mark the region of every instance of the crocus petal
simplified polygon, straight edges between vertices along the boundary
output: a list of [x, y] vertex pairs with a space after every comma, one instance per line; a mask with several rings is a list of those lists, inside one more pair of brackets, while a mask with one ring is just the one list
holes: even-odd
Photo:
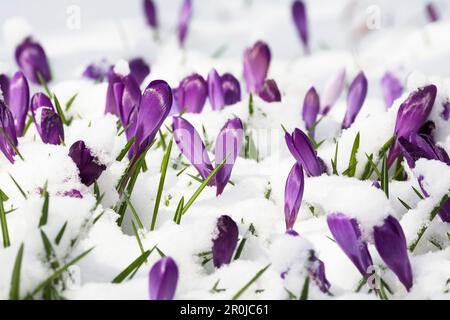
[[184, 0], [181, 10], [179, 19], [178, 24], [178, 36], [179, 44], [181, 48], [184, 48], [190, 20], [192, 15], [192, 1], [190, 0]]
[[212, 252], [214, 267], [219, 268], [222, 266], [231, 262], [234, 252], [237, 246], [239, 233], [237, 225], [232, 218], [226, 215], [222, 215], [217, 221], [217, 224], [215, 233], [215, 237], [213, 240]]
[[341, 213], [333, 213], [327, 216], [327, 222], [330, 230], [336, 242], [357, 268], [362, 275], [365, 276], [369, 275], [369, 269], [373, 264], [372, 259], [368, 250], [367, 244], [362, 237], [358, 222], [354, 219], [348, 217]]
[[292, 6], [292, 16], [299, 36], [307, 53], [309, 52], [309, 39], [308, 24], [306, 10], [304, 2], [299, 0], [295, 0]]
[[213, 69], [209, 72], [207, 80], [208, 86], [208, 94], [209, 100], [213, 110], [219, 110], [225, 105], [224, 94], [222, 87], [222, 82], [221, 78], [215, 69]]
[[388, 72], [387, 71], [383, 77], [382, 77], [381, 81], [381, 85], [384, 97], [385, 103], [387, 108], [390, 108], [395, 100], [401, 96], [403, 92], [403, 86], [398, 78], [393, 75], [392, 73]]
[[164, 80], [153, 80], [144, 91], [141, 101], [140, 108], [137, 115], [137, 121], [135, 135], [135, 145], [137, 145], [136, 154], [138, 156], [150, 145], [170, 111], [172, 104], [172, 94], [170, 86]]
[[118, 106], [117, 105], [115, 96], [114, 87], [116, 83], [121, 83], [122, 79], [122, 77], [118, 75], [113, 72], [111, 72], [108, 76], [108, 85], [106, 94], [105, 113], [110, 113], [119, 116]]
[[197, 170], [203, 179], [207, 178], [213, 169], [211, 162], [208, 156], [206, 148], [200, 136], [193, 126], [188, 121], [181, 117], [174, 116], [172, 126], [174, 139], [181, 152]]
[[388, 166], [392, 165], [400, 152], [400, 146], [398, 140], [402, 137], [407, 138], [412, 132], [416, 132], [423, 124], [427, 119], [433, 107], [436, 98], [437, 90], [436, 86], [432, 85], [427, 86], [419, 89], [411, 93], [407, 99], [401, 104], [398, 111], [396, 121], [395, 132], [396, 140], [390, 149], [387, 162]]
[[176, 91], [176, 97], [177, 103], [180, 109], [187, 112], [194, 113], [200, 113], [203, 109], [207, 97], [208, 91], [207, 83], [201, 75], [197, 74], [193, 74], [185, 78], [181, 81], [179, 86]]
[[226, 73], [221, 76], [221, 82], [225, 105], [232, 105], [240, 101], [241, 101], [241, 93], [240, 84], [238, 80], [233, 75], [229, 73]]
[[285, 138], [287, 145], [291, 153], [297, 161], [306, 171], [309, 176], [319, 176], [324, 173], [326, 169], [323, 164], [318, 157], [316, 152], [310, 140], [304, 132], [299, 129], [295, 129], [292, 135], [286, 133]]
[[4, 74], [0, 74], [0, 92], [1, 90], [0, 100], [2, 97], [4, 101], [7, 105], [9, 102], [9, 89], [10, 81], [8, 76]]
[[267, 79], [269, 80], [265, 80], [262, 88], [259, 93], [259, 97], [265, 101], [270, 103], [271, 102], [280, 102], [281, 100], [281, 94], [276, 83], [274, 79]]
[[129, 61], [130, 74], [136, 81], [139, 85], [140, 85], [150, 73], [150, 66], [141, 58], [134, 58]]
[[236, 160], [243, 143], [244, 132], [243, 131], [243, 124], [239, 118], [235, 118], [227, 121], [217, 137], [215, 144], [215, 162], [217, 167], [225, 160], [223, 167], [218, 171], [215, 177], [217, 189], [216, 195], [221, 195], [230, 178], [232, 169]]
[[49, 66], [45, 52], [41, 45], [33, 40], [32, 38], [28, 37], [22, 43], [17, 46], [15, 53], [16, 62], [29, 80], [36, 84], [40, 84], [38, 73], [42, 76], [45, 81], [48, 82], [51, 80], [51, 75]]
[[102, 173], [106, 168], [106, 165], [100, 164], [98, 159], [93, 156], [89, 148], [87, 148], [84, 142], [80, 140], [76, 142], [71, 146], [69, 151], [69, 155], [75, 163], [79, 171], [79, 175], [81, 182], [87, 186], [91, 185], [99, 178]]
[[439, 20], [439, 15], [436, 8], [434, 4], [430, 2], [430, 3], [427, 4], [425, 9], [426, 9], [427, 16], [430, 22], [435, 22]]
[[450, 223], [450, 200], [447, 200], [447, 201], [442, 207], [438, 214], [440, 214], [439, 215], [443, 222]]
[[322, 98], [322, 115], [327, 115], [331, 108], [336, 102], [340, 96], [344, 88], [346, 77], [346, 68], [341, 68], [343, 69], [338, 70], [336, 74], [329, 78], [326, 83], [323, 91], [321, 96]]
[[308, 90], [308, 91], [305, 96], [303, 105], [302, 114], [303, 119], [305, 123], [306, 127], [307, 130], [311, 130], [316, 122], [318, 113], [319, 113], [320, 109], [320, 100], [318, 95], [314, 87], [313, 87]]
[[285, 200], [284, 209], [285, 217], [286, 229], [289, 230], [293, 229], [301, 204], [303, 195], [304, 187], [304, 177], [303, 170], [302, 166], [297, 163], [295, 163], [290, 172], [286, 181], [285, 190]]
[[[442, 112], [440, 114], [441, 118], [446, 121], [448, 121], [450, 117], [450, 101], [445, 101], [442, 106]], [[1, 83], [0, 81], [0, 85], [1, 87]]]
[[154, 264], [149, 273], [149, 292], [151, 300], [171, 300], [174, 298], [179, 276], [178, 268], [174, 260], [170, 257], [164, 257]]
[[10, 83], [9, 90], [9, 107], [11, 111], [14, 121], [17, 136], [22, 136], [24, 129], [27, 115], [29, 108], [29, 98], [30, 100], [29, 91], [29, 86], [27, 80], [22, 72], [18, 71], [12, 78]]
[[257, 41], [251, 48], [247, 48], [244, 53], [244, 77], [247, 87], [247, 91], [252, 93], [257, 94], [261, 91], [264, 86], [264, 82], [266, 79], [271, 58], [271, 53], [269, 48], [267, 44], [261, 41]]
[[40, 135], [43, 142], [47, 144], [52, 144], [59, 145], [64, 139], [64, 134], [63, 125], [60, 117], [55, 111], [52, 103], [46, 95], [42, 93], [36, 93], [33, 97], [31, 103], [31, 109], [34, 122], [37, 130]]
[[349, 88], [347, 99], [347, 109], [342, 126], [343, 130], [349, 128], [354, 121], [356, 117], [360, 111], [363, 104], [365, 100], [367, 93], [367, 89], [368, 85], [367, 80], [363, 72], [360, 72], [355, 78], [351, 84]]
[[423, 158], [431, 160], [438, 160], [450, 165], [450, 160], [448, 155], [445, 150], [437, 146], [432, 140], [429, 136], [416, 134], [415, 132], [412, 132], [407, 139], [401, 136], [399, 140], [399, 145], [405, 159], [406, 159], [407, 163], [410, 168], [415, 168], [415, 163], [418, 159]]
[[0, 135], [0, 149], [11, 163], [15, 163], [14, 162], [15, 151], [8, 141], [8, 138], [16, 147], [18, 143], [15, 130], [13, 117], [10, 111], [5, 104], [4, 101], [0, 100], [0, 126], [3, 131]]
[[383, 226], [374, 226], [374, 240], [375, 246], [381, 257], [388, 267], [394, 272], [405, 287], [409, 291], [413, 284], [412, 270], [408, 256], [408, 251], [404, 233], [397, 219], [390, 215], [384, 220]]
[[153, 28], [156, 29], [158, 26], [157, 16], [156, 7], [153, 1], [151, 0], [144, 0], [144, 11], [146, 20], [148, 25]]
[[312, 251], [309, 260], [310, 264], [308, 267], [308, 271], [310, 275], [310, 276], [319, 288], [323, 293], [329, 293], [329, 290], [331, 286], [326, 276], [325, 269], [325, 264], [321, 260], [316, 257], [314, 251]]
[[121, 119], [122, 126], [126, 129], [127, 138], [130, 139], [135, 130], [136, 123], [136, 119], [140, 105], [141, 99], [141, 92], [138, 84], [133, 76], [129, 75], [123, 78], [122, 82], [115, 83], [114, 87], [114, 91], [120, 119]]
[[75, 189], [70, 189], [72, 190], [64, 191], [62, 194], [63, 197], [78, 198], [82, 199], [83, 197], [83, 196], [79, 190]]

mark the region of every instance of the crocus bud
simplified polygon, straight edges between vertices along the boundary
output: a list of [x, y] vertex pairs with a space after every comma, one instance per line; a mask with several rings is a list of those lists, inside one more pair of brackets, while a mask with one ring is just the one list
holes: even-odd
[[11, 80], [9, 88], [9, 99], [8, 104], [12, 114], [16, 131], [17, 136], [22, 136], [24, 129], [27, 115], [29, 108], [29, 98], [30, 100], [29, 92], [29, 88], [27, 80], [22, 72], [18, 70], [14, 75]]
[[38, 74], [40, 74], [45, 82], [49, 82], [51, 79], [51, 74], [49, 66], [45, 52], [41, 45], [33, 40], [31, 37], [27, 37], [22, 43], [17, 46], [15, 53], [16, 62], [29, 80], [36, 84], [40, 84], [39, 78]]
[[153, 1], [151, 0], [144, 0], [144, 11], [146, 20], [148, 25], [153, 28], [155, 29], [158, 27], [158, 23], [157, 16], [156, 7]]
[[179, 86], [176, 91], [175, 95], [177, 102], [180, 111], [184, 111], [192, 113], [201, 113], [205, 104], [208, 92], [208, 88], [206, 83], [202, 76], [198, 74], [194, 74], [185, 78], [181, 81]]
[[1, 93], [0, 98], [3, 98], [4, 101], [7, 105], [9, 102], [9, 89], [10, 81], [8, 76], [4, 74], [0, 74], [0, 87]]
[[286, 133], [285, 138], [287, 145], [291, 153], [299, 164], [303, 167], [309, 176], [319, 176], [326, 171], [323, 163], [317, 155], [317, 153], [307, 135], [299, 129], [295, 129], [292, 134]]
[[281, 100], [281, 94], [276, 83], [274, 79], [267, 79], [269, 80], [265, 80], [262, 88], [259, 93], [259, 97], [265, 101], [270, 103], [271, 102], [280, 102]]
[[442, 220], [443, 221], [447, 223], [450, 223], [450, 198], [441, 208], [438, 214]]
[[105, 59], [103, 59], [99, 62], [97, 62], [89, 64], [85, 69], [83, 73], [83, 77], [96, 81], [100, 82], [104, 80], [108, 75], [108, 74], [112, 72], [113, 66]]
[[431, 2], [427, 4], [425, 10], [426, 8], [426, 13], [428, 18], [430, 22], [437, 22], [439, 19], [439, 15], [435, 6], [432, 2]]
[[221, 78], [215, 69], [213, 69], [209, 72], [207, 80], [208, 88], [208, 94], [209, 100], [213, 110], [218, 110], [222, 109], [225, 104], [224, 94], [222, 86], [222, 80]]
[[318, 95], [314, 87], [311, 87], [306, 94], [304, 100], [302, 112], [302, 116], [307, 130], [311, 130], [314, 126], [316, 122], [318, 113], [319, 113], [320, 109], [320, 100]]
[[178, 36], [179, 44], [181, 48], [184, 48], [190, 20], [192, 15], [192, 0], [184, 0], [181, 10], [178, 23]]
[[336, 102], [340, 96], [344, 88], [346, 77], [346, 69], [342, 67], [338, 72], [328, 79], [326, 83], [323, 91], [321, 97], [322, 107], [322, 114], [325, 115], [331, 110], [331, 108]]
[[366, 242], [363, 238], [357, 220], [350, 218], [341, 213], [333, 213], [328, 215], [327, 222], [330, 230], [336, 242], [356, 267], [363, 276], [370, 276], [369, 269], [373, 264]]
[[349, 128], [352, 124], [360, 111], [363, 104], [365, 100], [367, 93], [367, 89], [368, 85], [367, 80], [363, 72], [360, 72], [355, 78], [351, 84], [349, 88], [347, 99], [347, 110], [343, 121], [342, 128], [345, 129]]
[[305, 5], [303, 1], [295, 0], [292, 6], [292, 16], [299, 36], [303, 44], [306, 53], [309, 53], [309, 38], [308, 23]]
[[263, 89], [264, 83], [266, 79], [271, 58], [271, 53], [269, 48], [267, 44], [261, 41], [257, 41], [251, 48], [247, 48], [244, 53], [244, 78], [246, 82], [247, 91], [252, 93], [257, 94]]
[[63, 124], [60, 117], [55, 111], [52, 103], [46, 95], [42, 93], [36, 93], [33, 97], [31, 103], [31, 109], [33, 117], [34, 122], [43, 142], [47, 144], [51, 144], [58, 145], [64, 140], [64, 135]]
[[221, 76], [222, 92], [223, 90], [224, 101], [225, 105], [232, 105], [240, 101], [241, 101], [241, 91], [239, 81], [233, 75], [229, 73], [226, 73]]
[[324, 262], [319, 259], [316, 257], [314, 251], [312, 251], [310, 255], [309, 262], [308, 270], [309, 274], [312, 279], [323, 293], [329, 293], [329, 290], [331, 286], [326, 276]]
[[235, 119], [228, 120], [220, 131], [215, 143], [215, 159], [216, 167], [220, 165], [225, 160], [223, 167], [216, 174], [215, 178], [217, 190], [216, 192], [217, 196], [222, 193], [230, 178], [232, 169], [236, 160], [243, 143], [244, 135], [243, 124], [239, 118], [233, 118]]
[[87, 186], [91, 185], [99, 178], [102, 173], [106, 168], [106, 166], [100, 163], [97, 157], [93, 156], [89, 148], [87, 148], [84, 142], [80, 140], [76, 142], [70, 147], [69, 154], [79, 170], [79, 175], [81, 182]]
[[387, 108], [390, 108], [395, 100], [401, 96], [403, 92], [403, 87], [401, 83], [398, 78], [395, 77], [392, 73], [388, 72], [387, 71], [383, 77], [382, 77], [381, 81], [381, 85], [384, 97], [385, 103]]
[[173, 300], [178, 282], [179, 274], [178, 268], [175, 262], [172, 258], [168, 257], [164, 257], [154, 264], [149, 273], [149, 294], [151, 300]]
[[438, 160], [443, 162], [450, 166], [450, 160], [448, 155], [444, 149], [436, 145], [433, 141], [430, 136], [426, 135], [420, 135], [416, 133], [412, 132], [407, 139], [404, 137], [400, 137], [399, 141], [399, 145], [401, 149], [403, 155], [407, 163], [410, 168], [415, 168], [415, 163], [418, 159], [423, 158], [431, 160]]
[[231, 262], [234, 252], [237, 246], [239, 233], [237, 225], [232, 218], [226, 215], [224, 215], [218, 218], [215, 232], [215, 236], [213, 240], [212, 253], [214, 266], [218, 268]]
[[427, 119], [433, 107], [436, 98], [437, 90], [436, 86], [432, 85], [427, 86], [419, 89], [410, 94], [408, 98], [400, 105], [397, 115], [395, 129], [396, 140], [390, 149], [387, 161], [388, 166], [392, 165], [400, 152], [400, 146], [398, 140], [402, 137], [408, 137], [412, 132], [416, 132], [423, 124]]
[[287, 231], [292, 230], [298, 215], [302, 200], [304, 188], [304, 177], [303, 170], [302, 166], [297, 163], [295, 163], [290, 172], [286, 181], [285, 190], [285, 199], [284, 208], [286, 228]]
[[142, 84], [142, 83], [149, 74], [150, 72], [150, 66], [141, 58], [134, 58], [129, 61], [129, 64], [130, 74], [136, 81], [139, 85]]
[[126, 134], [128, 141], [133, 136], [135, 129], [136, 124], [136, 120], [140, 105], [141, 101], [141, 92], [139, 86], [134, 77], [128, 75], [123, 78], [122, 82], [115, 82], [114, 87], [115, 101], [119, 115], [122, 125], [125, 129]]
[[204, 180], [207, 178], [213, 169], [211, 162], [208, 156], [206, 148], [200, 136], [193, 126], [188, 121], [181, 117], [174, 116], [172, 126], [174, 139], [181, 152], [196, 169]]
[[397, 276], [401, 282], [406, 288], [409, 291], [413, 284], [412, 270], [408, 256], [408, 251], [404, 233], [397, 219], [390, 215], [384, 220], [383, 226], [374, 226], [374, 240], [375, 246], [380, 256], [386, 264]]
[[112, 70], [108, 75], [108, 85], [106, 93], [105, 114], [110, 113], [119, 116], [118, 106], [117, 105], [115, 96], [114, 87], [116, 83], [121, 83], [122, 81], [122, 77], [117, 74]]
[[170, 87], [164, 80], [154, 80], [146, 88], [143, 93], [139, 110], [137, 116], [135, 135], [135, 150], [136, 158], [151, 144], [157, 133], [170, 111], [172, 104], [172, 92]]
[[[13, 117], [10, 110], [8, 109], [3, 100], [0, 99], [0, 126], [3, 131], [0, 135], [0, 149], [11, 163], [14, 163], [14, 157], [16, 153], [14, 149], [11, 145], [10, 142], [17, 146], [18, 143], [15, 130]], [[8, 138], [10, 141], [8, 143]]]

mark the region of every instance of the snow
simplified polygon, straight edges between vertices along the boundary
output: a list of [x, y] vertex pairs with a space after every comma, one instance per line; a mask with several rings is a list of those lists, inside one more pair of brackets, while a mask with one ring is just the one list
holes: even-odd
[[[0, 187], [9, 197], [4, 210], [17, 209], [6, 215], [12, 246], [0, 249], [0, 299], [8, 298], [13, 267], [20, 244], [25, 244], [20, 293], [23, 297], [53, 272], [46, 258], [38, 226], [44, 201], [41, 193], [45, 184], [50, 195], [48, 223], [42, 229], [52, 241], [67, 221], [67, 228], [59, 245], [54, 245], [57, 259], [66, 262], [94, 247], [92, 251], [65, 274], [66, 287], [58, 290], [67, 299], [148, 299], [148, 271], [161, 256], [156, 249], [133, 277], [115, 285], [111, 281], [142, 253], [132, 228], [133, 212], [128, 208], [121, 228], [118, 224], [114, 208], [120, 199], [115, 187], [128, 164], [128, 160], [115, 160], [126, 143], [125, 135], [118, 135], [116, 116], [104, 114], [107, 83], [97, 83], [80, 77], [86, 65], [104, 58], [115, 63], [114, 71], [123, 75], [129, 74], [128, 59], [141, 56], [151, 65], [151, 72], [141, 87], [156, 79], [164, 79], [175, 89], [182, 78], [196, 71], [205, 77], [213, 66], [221, 74], [229, 71], [241, 81], [242, 101], [215, 113], [207, 100], [202, 114], [184, 114], [203, 138], [202, 126], [212, 161], [214, 141], [226, 120], [236, 116], [241, 118], [252, 137], [259, 154], [258, 160], [238, 158], [232, 171], [231, 182], [217, 199], [214, 188], [206, 187], [177, 225], [172, 221], [180, 197], [190, 198], [200, 184], [187, 175], [197, 175], [192, 166], [178, 176], [187, 161], [173, 145], [155, 230], [150, 231], [164, 150], [153, 147], [146, 156], [147, 171], [140, 174], [130, 200], [144, 226], [139, 235], [144, 251], [156, 247], [177, 262], [180, 273], [175, 299], [230, 299], [262, 268], [271, 265], [240, 299], [288, 299], [287, 289], [296, 294], [301, 293], [306, 274], [304, 266], [311, 248], [324, 263], [333, 296], [325, 295], [311, 282], [309, 299], [376, 299], [365, 290], [354, 292], [362, 276], [332, 238], [325, 219], [329, 213], [340, 212], [358, 220], [375, 264], [384, 266], [373, 245], [372, 230], [390, 214], [399, 219], [409, 246], [417, 237], [417, 232], [425, 224], [428, 228], [414, 252], [410, 254], [415, 284], [408, 293], [392, 272], [383, 269], [383, 277], [396, 292], [391, 299], [448, 299], [450, 256], [450, 226], [437, 217], [429, 223], [429, 214], [450, 188], [450, 168], [439, 161], [419, 160], [411, 171], [403, 161], [407, 180], [389, 182], [389, 200], [383, 191], [371, 186], [375, 177], [360, 181], [369, 154], [377, 164], [379, 150], [393, 135], [398, 108], [412, 90], [432, 82], [438, 87], [438, 96], [429, 120], [435, 121], [435, 141], [450, 153], [450, 125], [440, 116], [443, 104], [450, 96], [450, 73], [445, 66], [450, 55], [450, 45], [446, 40], [450, 27], [447, 2], [436, 1], [444, 20], [428, 25], [423, 8], [427, 1], [388, 1], [316, 0], [307, 2], [310, 21], [312, 55], [305, 56], [291, 19], [290, 1], [261, 0], [255, 1], [216, 1], [194, 0], [194, 13], [184, 51], [179, 49], [174, 31], [181, 1], [156, 1], [161, 27], [157, 32], [149, 29], [142, 16], [141, 1], [131, 1], [127, 6], [102, 0], [81, 5], [81, 29], [67, 30], [65, 16], [43, 19], [35, 5], [20, 10], [15, 3], [2, 3], [0, 14], [3, 32], [0, 42], [6, 48], [0, 52], [0, 71], [15, 72], [14, 49], [16, 44], [30, 34], [41, 42], [48, 55], [54, 77], [49, 86], [63, 105], [76, 93], [76, 98], [65, 116], [74, 120], [65, 128], [65, 146], [43, 145], [33, 123], [18, 145], [24, 161], [16, 157], [13, 165], [0, 153]], [[294, 228], [301, 236], [293, 237], [285, 234], [284, 211], [284, 190], [286, 178], [295, 161], [285, 145], [283, 125], [289, 132], [296, 128], [305, 129], [301, 114], [304, 95], [312, 85], [321, 94], [331, 78], [344, 67], [346, 71], [346, 87], [329, 113], [315, 128], [315, 141], [325, 140], [317, 152], [328, 168], [328, 172], [320, 177], [306, 177], [302, 205]], [[242, 70], [242, 51], [259, 39], [265, 40], [271, 48], [272, 56], [268, 77], [275, 79], [282, 94], [282, 102], [269, 104], [254, 96], [254, 114], [250, 117]], [[210, 261], [203, 266], [199, 254], [211, 251], [217, 217], [228, 214], [238, 225], [240, 239], [247, 239], [240, 259], [217, 270]], [[97, 182], [103, 198], [97, 207], [93, 186], [87, 187], [80, 182], [76, 165], [68, 155], [70, 145], [81, 139], [106, 168]], [[355, 122], [349, 129], [340, 131], [346, 108], [347, 86], [361, 69], [369, 80], [368, 96]], [[387, 70], [395, 72], [405, 84], [405, 93], [386, 111], [379, 80]], [[360, 29], [368, 17], [367, 8], [374, 5], [381, 9], [381, 27], [363, 34]], [[341, 174], [347, 169], [354, 140], [359, 132], [360, 138], [355, 177], [347, 177]], [[423, 185], [431, 197], [421, 200], [411, 186], [420, 191], [417, 179], [424, 176]], [[339, 175], [331, 175], [337, 141], [339, 143], [337, 168]], [[66, 12], [65, 5], [43, 0], [56, 11]], [[79, 190], [83, 198], [70, 198], [62, 194], [73, 189]], [[10, 178], [15, 179], [28, 196], [26, 200]], [[172, 120], [169, 116], [161, 129], [166, 134]], [[407, 210], [400, 202], [399, 198], [412, 208]], [[32, 94], [42, 89], [31, 85]], [[441, 251], [428, 240], [440, 243]], [[284, 280], [279, 275], [290, 269]], [[213, 56], [222, 47], [222, 55]], [[217, 288], [226, 290], [211, 290], [218, 281]]]

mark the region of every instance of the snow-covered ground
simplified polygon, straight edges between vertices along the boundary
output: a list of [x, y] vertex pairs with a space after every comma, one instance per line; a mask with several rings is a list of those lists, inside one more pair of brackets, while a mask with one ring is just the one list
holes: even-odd
[[[182, 0], [155, 0], [160, 26], [157, 34], [145, 24], [141, 1], [86, 1], [19, 0], [1, 2], [0, 9], [3, 32], [0, 42], [0, 72], [10, 74], [18, 69], [14, 59], [15, 45], [30, 32], [45, 48], [55, 79], [48, 85], [63, 105], [77, 92], [76, 97], [66, 116], [74, 119], [65, 128], [65, 145], [43, 144], [34, 125], [19, 139], [18, 148], [25, 161], [16, 158], [14, 165], [0, 154], [0, 189], [10, 197], [4, 204], [6, 210], [15, 209], [6, 215], [11, 245], [0, 249], [0, 299], [7, 299], [10, 294], [11, 278], [19, 248], [23, 243], [24, 251], [20, 279], [20, 297], [25, 297], [54, 272], [43, 245], [41, 229], [53, 244], [55, 255], [52, 259], [62, 265], [89, 249], [93, 250], [63, 273], [63, 281], [53, 285], [58, 295], [71, 299], [149, 299], [148, 272], [162, 254], [173, 257], [180, 273], [175, 299], [230, 299], [265, 266], [271, 265], [240, 298], [245, 299], [289, 299], [288, 291], [300, 296], [306, 274], [298, 269], [308, 250], [313, 248], [317, 257], [324, 262], [331, 295], [323, 293], [312, 283], [308, 299], [377, 299], [366, 287], [355, 292], [362, 275], [333, 240], [327, 224], [327, 214], [340, 211], [358, 219], [364, 232], [381, 223], [389, 213], [399, 220], [409, 245], [414, 242], [428, 215], [450, 189], [450, 167], [436, 160], [419, 160], [413, 171], [403, 164], [408, 175], [405, 181], [392, 180], [389, 184], [389, 199], [368, 180], [359, 180], [367, 161], [366, 154], [376, 154], [393, 134], [398, 108], [411, 92], [427, 84], [437, 85], [438, 95], [429, 119], [435, 123], [434, 141], [450, 154], [450, 125], [442, 116], [443, 104], [450, 96], [450, 43], [447, 39], [450, 32], [449, 2], [435, 0], [441, 19], [429, 24], [425, 11], [426, 0], [407, 0], [322, 0], [306, 1], [310, 26], [311, 55], [305, 55], [291, 17], [291, 0], [195, 0], [185, 50], [179, 48], [176, 36], [176, 26]], [[260, 156], [258, 160], [239, 157], [234, 166], [230, 183], [218, 198], [214, 187], [206, 187], [183, 217], [180, 226], [172, 221], [180, 197], [190, 198], [200, 184], [187, 174], [197, 175], [192, 167], [178, 175], [187, 159], [182, 157], [177, 146], [173, 145], [155, 231], [149, 231], [159, 182], [163, 148], [152, 147], [146, 157], [147, 170], [139, 175], [130, 200], [145, 229], [138, 231], [139, 243], [131, 225], [137, 221], [128, 207], [122, 227], [118, 226], [114, 208], [120, 199], [115, 187], [128, 163], [127, 158], [119, 162], [115, 159], [126, 144], [125, 135], [118, 135], [116, 116], [104, 113], [107, 82], [96, 83], [81, 76], [86, 65], [105, 58], [112, 63], [141, 56], [150, 64], [151, 72], [142, 85], [144, 89], [151, 80], [164, 79], [174, 89], [184, 77], [195, 72], [206, 78], [211, 68], [234, 74], [241, 82], [242, 102], [214, 112], [207, 101], [202, 114], [183, 114], [201, 134], [203, 125], [209, 143], [214, 140], [227, 119], [238, 115], [251, 133]], [[368, 96], [354, 124], [341, 132], [341, 124], [346, 108], [346, 88], [330, 112], [315, 128], [315, 141], [324, 141], [317, 151], [329, 170], [320, 177], [305, 177], [303, 200], [295, 227], [300, 237], [285, 235], [284, 208], [284, 189], [287, 176], [295, 161], [286, 146], [282, 125], [290, 132], [296, 128], [306, 129], [301, 114], [304, 96], [312, 85], [321, 94], [327, 80], [345, 66], [348, 85], [361, 69], [368, 78]], [[391, 299], [449, 299], [450, 257], [450, 225], [437, 217], [429, 225], [414, 251], [409, 253], [413, 275], [413, 285], [409, 293], [393, 273], [385, 267], [368, 233], [369, 249], [375, 264], [381, 266], [382, 277], [392, 290]], [[282, 102], [268, 103], [254, 96], [254, 115], [249, 115], [249, 100], [243, 77], [243, 51], [261, 39], [270, 46], [272, 57], [268, 77], [276, 80], [282, 95]], [[240, 258], [218, 269], [198, 255], [211, 251], [217, 217], [228, 214], [239, 225], [239, 239], [247, 239]], [[99, 191], [105, 194], [97, 206], [94, 185], [87, 187], [80, 182], [76, 165], [68, 155], [69, 147], [81, 139], [107, 168], [98, 179]], [[387, 111], [379, 81], [387, 70], [395, 73], [406, 87], [402, 95]], [[332, 175], [332, 160], [339, 140], [337, 172], [347, 169], [354, 139], [359, 131], [360, 139], [355, 177]], [[155, 248], [132, 278], [117, 284], [111, 281], [140, 255], [142, 250]], [[50, 195], [47, 225], [38, 228], [45, 201], [41, 194], [45, 184]], [[424, 175], [424, 185], [430, 197], [421, 200], [411, 187], [421, 190], [416, 178]], [[64, 191], [79, 189], [83, 198], [63, 197]], [[168, 134], [173, 119], [169, 115], [161, 131]], [[66, 222], [65, 232], [58, 245], [53, 242]], [[12, 180], [11, 175], [27, 195], [26, 199]], [[40, 86], [31, 85], [31, 92], [44, 91]], [[288, 268], [292, 268], [285, 278], [279, 276]], [[409, 211], [398, 199], [410, 206]]]

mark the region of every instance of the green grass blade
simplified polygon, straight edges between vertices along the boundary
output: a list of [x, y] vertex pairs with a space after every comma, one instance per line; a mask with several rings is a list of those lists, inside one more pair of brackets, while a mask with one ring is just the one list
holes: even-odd
[[147, 259], [150, 254], [150, 250], [147, 250], [136, 259], [120, 273], [112, 280], [112, 283], [120, 283], [128, 277], [133, 271], [141, 266]]
[[11, 140], [8, 135], [7, 135], [2, 127], [0, 127], [0, 130], [2, 134], [7, 141], [8, 144], [12, 147], [15, 152], [19, 157], [23, 162], [24, 160], [24, 158], [23, 157], [16, 146]]
[[154, 207], [152, 219], [150, 229], [150, 231], [154, 231], [155, 227], [160, 204], [163, 190], [167, 171], [168, 166], [170, 158], [171, 151], [173, 143], [173, 139], [171, 139], [168, 146], [167, 147], [166, 152], [163, 158], [161, 169], [161, 174], [159, 182], [157, 194]]
[[2, 232], [2, 236], [4, 249], [10, 246], [10, 240], [7, 222], [6, 215], [6, 213], [4, 209], [4, 203], [2, 198], [0, 198], [0, 221]]
[[252, 284], [258, 280], [271, 265], [272, 264], [270, 264], [265, 267], [257, 272], [253, 278], [242, 288], [232, 297], [232, 300], [236, 300], [240, 298], [240, 297]]
[[49, 203], [49, 194], [46, 189], [45, 187], [43, 192], [44, 196], [44, 202], [43, 204], [41, 216], [39, 222], [39, 227], [41, 227], [47, 224], [48, 219]]
[[413, 190], [418, 197], [419, 199], [424, 200], [425, 197], [413, 186], [411, 186]]
[[69, 110], [73, 104], [78, 95], [78, 92], [74, 94], [67, 102], [65, 108], [66, 111], [70, 111]]
[[174, 217], [174, 222], [179, 225], [181, 223], [182, 209], [183, 211], [184, 201], [184, 195], [180, 200], [180, 201], [177, 206]]
[[387, 197], [388, 199], [389, 197], [389, 175], [388, 177], [389, 170], [387, 166], [387, 158], [386, 153], [383, 157], [381, 174], [381, 178], [380, 185], [381, 183], [381, 188], [385, 193]]
[[310, 281], [310, 277], [308, 276], [307, 276], [304, 283], [301, 294], [299, 300], [308, 300], [309, 288]]
[[21, 245], [17, 254], [12, 273], [10, 290], [9, 295], [9, 299], [12, 300], [19, 300], [20, 298], [20, 286], [21, 268], [23, 256], [24, 248], [24, 244], [21, 244]]
[[335, 152], [334, 156], [334, 160], [331, 161], [332, 165], [332, 174], [337, 175], [339, 175], [337, 168], [338, 154], [339, 143], [337, 141], [336, 144]]
[[122, 161], [125, 156], [126, 156], [129, 151], [135, 140], [135, 136], [132, 136], [130, 140], [126, 143], [125, 147], [123, 148], [119, 154], [116, 159], [116, 161]]
[[249, 115], [252, 116], [254, 112], [253, 101], [253, 96], [250, 92], [248, 106], [249, 111]]
[[240, 257], [242, 253], [242, 252], [247, 240], [245, 237], [243, 237], [239, 244], [234, 257], [234, 260], [238, 260]]
[[343, 175], [345, 175], [349, 177], [354, 177], [356, 171], [357, 163], [356, 155], [359, 149], [360, 141], [360, 134], [359, 131], [355, 137], [350, 156], [348, 168], [343, 172]]
[[55, 238], [55, 242], [58, 246], [65, 232], [68, 222], [67, 220], [63, 225], [62, 227]]
[[146, 253], [145, 252], [145, 251], [142, 244], [137, 228], [134, 222], [135, 221], [130, 221], [132, 222], [132, 226], [133, 232], [135, 236], [136, 240], [137, 238], [138, 245], [140, 249], [142, 254]]
[[63, 124], [69, 126], [71, 122], [71, 120], [68, 120], [65, 116], [64, 111], [63, 111], [60, 103], [58, 99], [55, 94], [53, 94], [53, 98], [55, 105], [56, 112], [57, 112], [60, 117]]
[[123, 194], [125, 200], [127, 204], [130, 208], [133, 214], [133, 215], [137, 222], [140, 229], [142, 229], [144, 228], [142, 223], [137, 212], [131, 202], [130, 199], [129, 195], [125, 192]]
[[27, 195], [26, 194], [18, 183], [11, 174], [8, 173], [8, 174], [17, 188], [18, 188], [19, 191], [25, 199], [27, 199]]

